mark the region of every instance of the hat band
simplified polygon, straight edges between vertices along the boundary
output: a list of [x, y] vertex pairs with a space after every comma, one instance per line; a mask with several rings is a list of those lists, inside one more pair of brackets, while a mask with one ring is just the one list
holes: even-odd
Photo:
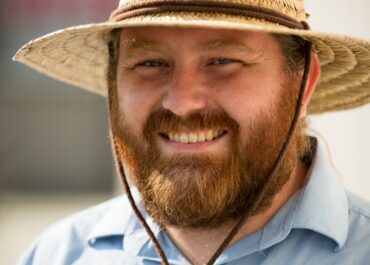
[[272, 9], [257, 6], [234, 3], [217, 1], [203, 0], [192, 1], [186, 0], [171, 1], [165, 0], [152, 0], [143, 2], [121, 6], [112, 13], [110, 17], [110, 21], [118, 22], [122, 20], [139, 16], [156, 14], [168, 12], [198, 12], [217, 13], [231, 15], [242, 16], [260, 19], [285, 26], [289, 28], [304, 29], [304, 25], [299, 21], [285, 14]]

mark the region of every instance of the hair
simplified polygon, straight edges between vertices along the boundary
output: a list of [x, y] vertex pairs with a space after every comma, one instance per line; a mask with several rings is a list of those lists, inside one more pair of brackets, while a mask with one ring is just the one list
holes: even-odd
[[111, 111], [112, 105], [114, 103], [113, 99], [116, 95], [116, 78], [118, 65], [119, 53], [119, 45], [120, 35], [121, 29], [115, 29], [111, 31], [109, 40], [108, 45], [109, 58], [108, 59], [108, 67], [106, 75], [107, 77], [108, 91], [109, 111]]
[[293, 35], [275, 34], [271, 34], [278, 42], [285, 58], [286, 57], [288, 74], [296, 75], [302, 72], [304, 68], [305, 60], [305, 46], [307, 41], [300, 37]]

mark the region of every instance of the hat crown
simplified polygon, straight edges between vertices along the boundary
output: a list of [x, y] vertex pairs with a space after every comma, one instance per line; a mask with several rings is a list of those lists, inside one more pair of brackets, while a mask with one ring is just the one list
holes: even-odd
[[[231, 3], [249, 6], [254, 6], [259, 7], [266, 8], [282, 13], [295, 19], [299, 21], [306, 21], [306, 15], [304, 7], [304, 0], [209, 0], [209, 2], [222, 3]], [[152, 2], [160, 1], [163, 5], [164, 0], [120, 0], [119, 7], [121, 7], [136, 4], [134, 5], [143, 4], [149, 2], [154, 3]], [[200, 0], [181, 0], [181, 2], [187, 2], [196, 4]], [[178, 0], [166, 0], [165, 2], [168, 2], [168, 4], [179, 2]]]

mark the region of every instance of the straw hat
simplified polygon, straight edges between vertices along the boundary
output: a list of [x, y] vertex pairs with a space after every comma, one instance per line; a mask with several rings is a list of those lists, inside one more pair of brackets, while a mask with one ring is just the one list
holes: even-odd
[[111, 30], [118, 28], [159, 25], [168, 26], [217, 28], [243, 30], [253, 30], [277, 33], [298, 35], [311, 42], [320, 59], [322, 70], [321, 78], [309, 106], [309, 113], [313, 114], [356, 107], [370, 102], [370, 41], [361, 39], [307, 30], [301, 24], [307, 20], [303, 0], [154, 0], [121, 0], [119, 6], [112, 14], [108, 22], [78, 26], [60, 30], [34, 40], [23, 46], [16, 54], [13, 59], [23, 63], [51, 77], [101, 95], [106, 96], [107, 92], [106, 74], [108, 62], [108, 43]]

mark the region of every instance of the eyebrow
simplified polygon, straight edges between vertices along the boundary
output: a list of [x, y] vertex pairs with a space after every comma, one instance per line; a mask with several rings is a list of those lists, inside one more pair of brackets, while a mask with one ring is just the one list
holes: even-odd
[[[133, 57], [137, 54], [144, 52], [162, 52], [168, 50], [168, 47], [158, 42], [150, 40], [130, 39], [132, 40], [127, 40], [123, 42], [123, 53], [125, 58], [128, 59]], [[226, 40], [214, 40], [205, 42], [201, 44], [195, 49], [201, 51], [208, 51], [231, 50], [238, 51], [251, 54], [258, 54], [260, 53], [250, 47], [246, 44], [233, 40], [224, 39]]]
[[205, 43], [201, 45], [201, 50], [210, 51], [223, 50], [225, 49], [238, 51], [250, 53], [254, 53], [258, 52], [256, 51], [247, 45], [238, 41], [230, 40], [225, 39], [227, 40], [222, 40], [210, 41]]
[[122, 42], [120, 43], [123, 44], [123, 53], [126, 59], [134, 57], [137, 54], [141, 52], [155, 51], [159, 52], [164, 50], [165, 48], [157, 42], [153, 41], [145, 40], [140, 40], [133, 39]]

